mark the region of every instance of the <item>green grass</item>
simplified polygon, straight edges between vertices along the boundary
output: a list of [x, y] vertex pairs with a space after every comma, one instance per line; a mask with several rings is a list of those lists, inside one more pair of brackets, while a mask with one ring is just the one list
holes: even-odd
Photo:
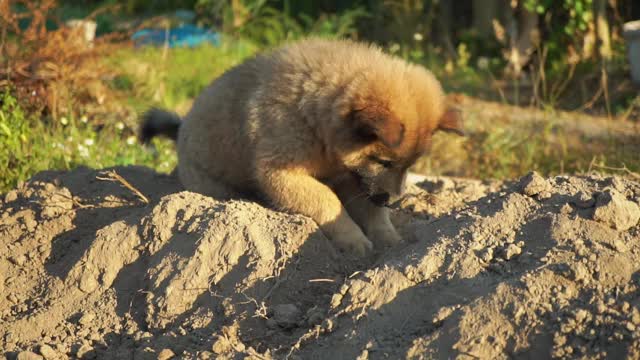
[[152, 105], [156, 105], [172, 109], [176, 109], [192, 100], [215, 78], [231, 67], [251, 56], [257, 51], [257, 47], [249, 42], [237, 39], [227, 39], [219, 47], [205, 45], [194, 48], [176, 48], [165, 51], [161, 48], [149, 47], [138, 49], [125, 49], [115, 54], [107, 61], [119, 74], [111, 83], [112, 87], [127, 94], [129, 104], [138, 109]]
[[0, 95], [0, 165], [0, 193], [16, 186], [19, 181], [23, 181], [40, 171], [50, 169], [71, 169], [80, 165], [96, 168], [118, 165], [144, 164], [164, 173], [173, 170], [176, 160], [171, 142], [166, 140], [154, 140], [157, 152], [146, 149], [136, 142], [132, 133], [115, 125], [108, 125], [97, 132], [92, 126], [77, 119], [60, 118], [58, 124], [45, 124], [38, 119], [30, 118], [20, 109], [13, 97], [5, 92]]

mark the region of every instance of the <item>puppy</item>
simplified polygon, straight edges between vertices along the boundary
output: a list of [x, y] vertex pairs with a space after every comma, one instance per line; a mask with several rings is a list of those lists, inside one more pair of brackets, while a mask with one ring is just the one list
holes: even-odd
[[178, 177], [186, 189], [219, 198], [228, 198], [239, 192], [259, 193], [277, 208], [306, 215], [315, 220], [323, 232], [340, 248], [363, 256], [375, 246], [393, 245], [402, 240], [390, 220], [387, 205], [403, 193], [407, 169], [429, 149], [433, 133], [438, 130], [462, 133], [462, 119], [458, 111], [446, 108], [444, 92], [436, 78], [424, 68], [388, 55], [375, 46], [344, 40], [326, 40], [313, 38], [290, 44], [257, 56], [227, 71], [204, 90], [183, 120], [174, 114], [154, 108], [145, 114], [140, 138], [145, 142], [157, 135], [165, 135], [177, 140]]

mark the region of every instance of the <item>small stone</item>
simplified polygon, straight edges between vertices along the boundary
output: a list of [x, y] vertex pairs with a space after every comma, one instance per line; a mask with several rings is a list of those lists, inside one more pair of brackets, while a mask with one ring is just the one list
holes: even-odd
[[622, 195], [616, 191], [608, 190], [597, 197], [596, 207], [593, 214], [593, 219], [603, 223], [617, 230], [624, 231], [636, 225], [640, 219], [640, 207], [634, 202], [628, 200]]
[[532, 196], [539, 195], [540, 198], [546, 198], [550, 196], [550, 192], [552, 188], [551, 184], [539, 174], [537, 172], [533, 171], [524, 176], [520, 181], [520, 184], [522, 191], [525, 195]]
[[480, 255], [480, 259], [487, 263], [491, 261], [493, 259], [494, 255], [494, 249], [490, 247], [488, 248], [486, 248]]
[[44, 358], [43, 357], [37, 354], [30, 351], [22, 351], [17, 355], [16, 360], [41, 360]]
[[174, 357], [175, 355], [175, 353], [171, 350], [167, 348], [166, 348], [159, 351], [157, 359], [160, 360], [168, 360]]
[[631, 321], [636, 325], [639, 325], [640, 327], [640, 310], [639, 312], [636, 308], [635, 310], [634, 308], [633, 313], [631, 317]]
[[306, 312], [307, 324], [310, 327], [321, 324], [325, 317], [325, 310], [320, 308], [314, 307], [310, 309]]
[[521, 248], [514, 244], [510, 244], [505, 250], [504, 252], [504, 256], [506, 260], [509, 260], [516, 256], [521, 254], [522, 250]]
[[587, 193], [580, 191], [576, 196], [574, 203], [577, 207], [585, 209], [590, 208], [594, 206], [596, 202], [592, 194]]
[[80, 318], [78, 322], [80, 324], [84, 326], [88, 326], [92, 324], [94, 319], [95, 319], [95, 314], [94, 314], [90, 312], [85, 312]]
[[25, 255], [21, 254], [22, 255], [18, 255], [10, 257], [9, 260], [14, 264], [18, 266], [23, 266], [25, 263], [27, 259]]
[[597, 307], [596, 306], [597, 313], [602, 314], [607, 310], [606, 305], [602, 302], [598, 302]]
[[589, 314], [586, 310], [582, 309], [580, 309], [576, 312], [575, 316], [576, 320], [581, 323], [582, 322], [586, 319], [588, 318]]
[[83, 274], [78, 281], [78, 288], [84, 292], [89, 293], [95, 290], [99, 285], [95, 277], [91, 272], [86, 272], [88, 273]]
[[625, 313], [629, 311], [630, 307], [630, 306], [629, 302], [625, 301], [623, 301], [621, 307], [622, 312], [624, 312]]
[[630, 332], [634, 332], [636, 329], [636, 325], [635, 325], [631, 322], [627, 322], [626, 325], [627, 330], [632, 331]]
[[560, 346], [561, 346], [565, 345], [567, 341], [567, 337], [564, 335], [555, 334], [557, 335], [555, 336], [554, 337], [554, 341], [555, 345]]
[[39, 349], [40, 354], [46, 359], [48, 360], [55, 359], [57, 356], [57, 352], [50, 346], [46, 344], [42, 344]]
[[267, 328], [272, 329], [272, 330], [278, 328], [278, 322], [273, 319], [268, 319], [267, 318], [266, 323]]
[[278, 325], [283, 328], [291, 328], [296, 327], [301, 316], [301, 312], [298, 307], [293, 304], [280, 304], [273, 307], [273, 314], [272, 319], [275, 320]]
[[8, 295], [7, 298], [11, 303], [15, 304], [19, 302], [19, 300], [17, 296], [14, 294], [12, 293]]
[[198, 355], [198, 359], [201, 360], [207, 360], [212, 359], [214, 358], [214, 354], [212, 352], [208, 351], [201, 351]]
[[15, 201], [18, 197], [18, 192], [15, 190], [11, 190], [13, 191], [9, 191], [5, 196], [4, 202], [7, 203]]
[[80, 358], [87, 359], [91, 359], [95, 358], [97, 354], [96, 353], [93, 348], [93, 347], [87, 344], [83, 344], [78, 350], [76, 354], [77, 357]]
[[215, 342], [213, 343], [212, 348], [213, 353], [214, 353], [219, 355], [224, 354], [232, 350], [232, 347], [228, 340], [223, 336], [219, 336]]
[[568, 203], [566, 204], [565, 204], [561, 207], [560, 212], [561, 214], [568, 215], [572, 213], [573, 209]]
[[619, 252], [626, 252], [628, 249], [627, 245], [621, 240], [619, 239], [614, 239], [613, 243], [612, 244], [613, 249]]

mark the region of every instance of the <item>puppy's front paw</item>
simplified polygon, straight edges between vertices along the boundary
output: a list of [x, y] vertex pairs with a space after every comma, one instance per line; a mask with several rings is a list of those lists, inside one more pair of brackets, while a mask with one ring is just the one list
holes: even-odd
[[352, 253], [358, 256], [362, 257], [371, 252], [373, 248], [373, 244], [369, 240], [359, 228], [353, 230], [348, 232], [343, 232], [331, 234], [332, 239], [333, 241], [339, 249]]
[[402, 237], [398, 233], [395, 228], [391, 225], [384, 226], [378, 226], [371, 228], [368, 232], [369, 239], [374, 243], [379, 246], [384, 247], [388, 246], [390, 247], [396, 245], [402, 241]]

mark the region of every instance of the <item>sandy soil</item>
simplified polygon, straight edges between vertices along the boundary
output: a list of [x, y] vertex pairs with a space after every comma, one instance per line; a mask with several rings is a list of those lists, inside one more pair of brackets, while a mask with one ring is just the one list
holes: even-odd
[[407, 240], [402, 246], [361, 261], [335, 252], [310, 218], [273, 211], [246, 199], [224, 202], [182, 190], [174, 178], [137, 167], [113, 168], [149, 201], [100, 172], [84, 168], [69, 172], [44, 172], [4, 196], [0, 206], [0, 359], [55, 359], [76, 358], [123, 359], [218, 358], [289, 359], [570, 358], [640, 358], [640, 184], [622, 178], [597, 175], [545, 178], [532, 173], [515, 182], [493, 183], [446, 178], [428, 178], [418, 184], [395, 206], [394, 219]]

